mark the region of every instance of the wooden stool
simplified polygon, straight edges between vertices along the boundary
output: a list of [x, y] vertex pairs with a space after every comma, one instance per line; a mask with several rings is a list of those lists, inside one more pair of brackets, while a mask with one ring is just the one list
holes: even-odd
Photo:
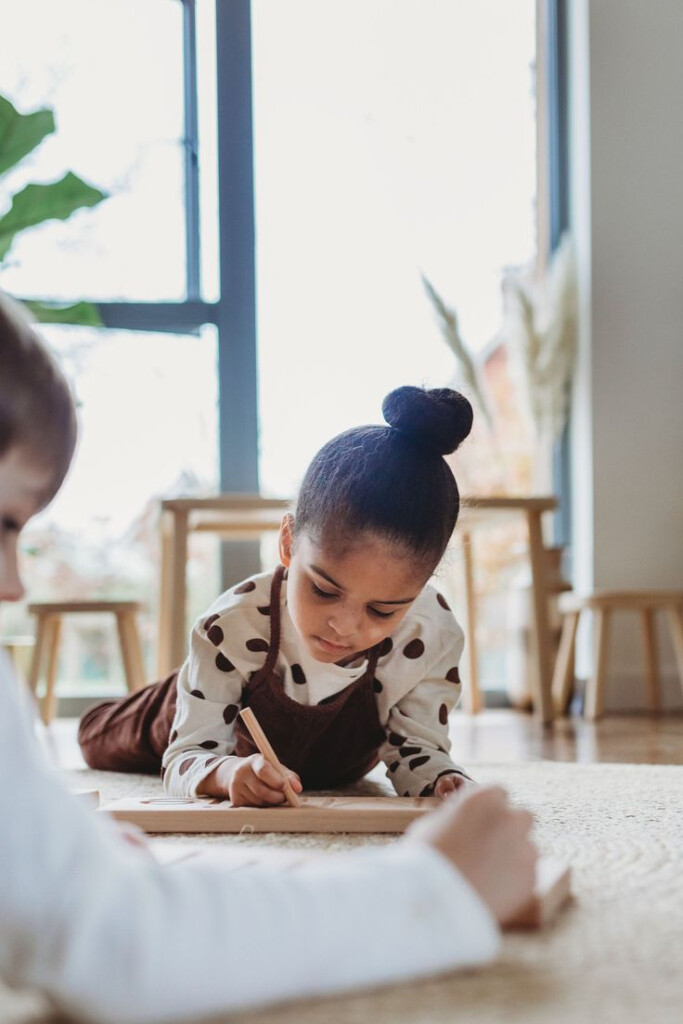
[[136, 615], [142, 606], [136, 601], [68, 601], [36, 603], [29, 604], [28, 611], [37, 616], [36, 640], [28, 678], [31, 691], [36, 694], [43, 665], [46, 661], [46, 688], [41, 704], [41, 718], [47, 726], [55, 715], [56, 698], [54, 693], [62, 618], [66, 614], [91, 613], [108, 613], [115, 614], [127, 688], [131, 692], [145, 686], [145, 673]]
[[596, 630], [595, 670], [587, 684], [584, 705], [584, 716], [595, 720], [602, 712], [611, 617], [613, 611], [628, 610], [640, 613], [650, 708], [656, 711], [660, 706], [659, 676], [654, 623], [654, 613], [658, 610], [665, 611], [672, 638], [679, 676], [683, 688], [683, 591], [652, 590], [648, 591], [600, 591], [583, 597], [573, 593], [562, 595], [559, 600], [559, 609], [564, 621], [552, 684], [553, 698], [557, 714], [566, 714], [573, 684], [575, 639], [581, 612], [586, 609], [592, 610], [595, 616]]

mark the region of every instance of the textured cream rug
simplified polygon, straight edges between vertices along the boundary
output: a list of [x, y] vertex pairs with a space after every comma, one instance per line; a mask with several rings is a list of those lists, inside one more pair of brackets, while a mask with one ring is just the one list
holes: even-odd
[[[554, 925], [540, 933], [507, 935], [499, 962], [481, 971], [455, 974], [353, 996], [296, 1004], [225, 1019], [260, 1024], [448, 1024], [455, 1022], [493, 1024], [679, 1024], [683, 1021], [683, 767], [620, 765], [579, 765], [549, 762], [472, 766], [477, 781], [504, 783], [517, 801], [531, 808], [537, 816], [536, 838], [542, 852], [567, 858], [573, 866], [575, 900]], [[267, 836], [239, 837], [211, 836], [201, 840], [212, 846], [245, 842], [344, 849], [367, 843], [394, 841], [390, 837], [316, 836]], [[102, 773], [70, 773], [69, 782], [74, 788], [98, 788], [104, 799], [155, 792], [159, 786], [153, 779]], [[19, 996], [1, 990], [0, 1017], [2, 1024], [40, 1024], [51, 1019], [40, 998]], [[360, 790], [378, 792], [373, 783], [364, 783]]]

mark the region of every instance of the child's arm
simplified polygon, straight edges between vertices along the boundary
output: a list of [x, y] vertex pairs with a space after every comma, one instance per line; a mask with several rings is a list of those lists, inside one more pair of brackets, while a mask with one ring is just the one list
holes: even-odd
[[[345, 854], [301, 872], [282, 872], [254, 867], [235, 874], [215, 864], [188, 863], [165, 869], [118, 839], [102, 820], [66, 793], [36, 753], [31, 737], [21, 726], [14, 684], [0, 678], [0, 773], [7, 783], [0, 788], [0, 817], [13, 825], [0, 831], [0, 975], [16, 987], [39, 988], [68, 1016], [114, 1024], [203, 1018], [285, 999], [352, 990], [485, 963], [495, 956], [500, 943], [494, 907], [480, 873], [470, 881], [457, 870], [457, 836], [467, 845], [470, 828], [463, 816], [468, 802], [447, 809], [432, 831], [386, 847]], [[525, 880], [511, 868], [511, 843], [505, 842], [506, 878], [520, 906], [529, 895]]]
[[472, 780], [464, 768], [453, 762], [449, 753], [451, 745], [448, 733], [448, 717], [460, 695], [460, 684], [454, 672], [448, 680], [440, 673], [438, 664], [433, 670], [438, 674], [422, 680], [390, 709], [387, 725], [387, 741], [379, 753], [387, 767], [387, 773], [398, 795], [444, 797], [455, 789]]
[[[162, 775], [166, 790], [171, 796], [190, 797], [205, 795], [228, 797], [237, 806], [262, 806], [284, 802], [283, 782], [258, 753], [246, 758], [234, 756], [236, 742], [235, 723], [242, 704], [242, 691], [245, 684], [244, 657], [237, 648], [243, 638], [253, 635], [253, 628], [244, 629], [238, 617], [234, 615], [227, 618], [208, 616], [198, 622], [192, 632], [190, 654], [179, 674], [177, 688], [177, 708], [169, 743], [163, 758]], [[301, 782], [293, 771], [289, 780], [297, 792], [301, 792]]]

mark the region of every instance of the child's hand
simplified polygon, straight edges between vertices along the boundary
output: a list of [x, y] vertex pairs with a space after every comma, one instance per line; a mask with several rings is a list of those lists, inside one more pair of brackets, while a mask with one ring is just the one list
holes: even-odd
[[[228, 797], [235, 806], [267, 806], [285, 803], [284, 781], [279, 772], [266, 762], [262, 755], [257, 753], [247, 757], [231, 757], [224, 761], [199, 784], [197, 794]], [[302, 784], [297, 774], [285, 768], [288, 780], [296, 793], [302, 792]]]
[[438, 779], [434, 787], [434, 795], [440, 799], [444, 799], [451, 794], [462, 788], [462, 787], [476, 785], [473, 781], [459, 774], [452, 774], [442, 776]]
[[[284, 793], [284, 781], [281, 774], [267, 762], [261, 754], [254, 754], [245, 758], [240, 758], [233, 770], [228, 793], [230, 799], [234, 806], [265, 806], [284, 803], [286, 799]], [[302, 792], [302, 784], [297, 774], [285, 768], [287, 779], [295, 793]]]
[[408, 829], [405, 841], [422, 842], [432, 846], [450, 861], [479, 893], [501, 925], [513, 919], [516, 912], [529, 901], [533, 893], [538, 852], [528, 836], [534, 821], [529, 811], [511, 808], [504, 790], [498, 787], [474, 788], [467, 787], [463, 794], [445, 801], [442, 807], [420, 819]]

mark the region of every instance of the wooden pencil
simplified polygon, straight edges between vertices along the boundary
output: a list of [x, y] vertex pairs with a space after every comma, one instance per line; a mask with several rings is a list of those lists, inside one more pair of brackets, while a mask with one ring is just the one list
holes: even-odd
[[288, 803], [293, 807], [301, 807], [301, 802], [288, 781], [286, 772], [271, 745], [260, 726], [251, 708], [247, 707], [240, 711], [240, 715], [256, 746], [265, 759], [282, 777], [284, 781], [284, 794]]

